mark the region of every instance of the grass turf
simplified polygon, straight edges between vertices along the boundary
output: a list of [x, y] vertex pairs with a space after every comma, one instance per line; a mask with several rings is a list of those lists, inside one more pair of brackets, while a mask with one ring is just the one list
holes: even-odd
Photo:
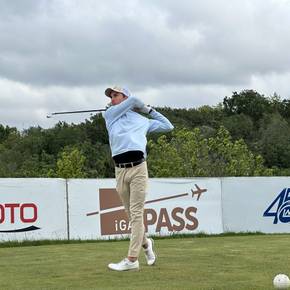
[[217, 290], [221, 289], [236, 290], [262, 290], [273, 289], [272, 280], [277, 273], [283, 273], [290, 274], [290, 268], [289, 264], [290, 256], [289, 248], [290, 242], [290, 235], [244, 235], [240, 236], [219, 236], [215, 237], [162, 239], [156, 240], [156, 249], [158, 256], [157, 264], [151, 267], [146, 266], [143, 253], [140, 257], [140, 271], [128, 272], [115, 272], [107, 270], [107, 263], [112, 262], [117, 262], [127, 254], [128, 241], [46, 245], [36, 246], [0, 248], [0, 289], [84, 289], [164, 289], [168, 290], [175, 289]]

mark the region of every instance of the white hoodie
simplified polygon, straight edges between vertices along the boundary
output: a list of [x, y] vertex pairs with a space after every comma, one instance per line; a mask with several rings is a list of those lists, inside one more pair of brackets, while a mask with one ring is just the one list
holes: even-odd
[[108, 132], [110, 145], [112, 153], [112, 157], [130, 151], [138, 150], [143, 152], [146, 158], [146, 147], [147, 141], [146, 134], [152, 132], [164, 132], [171, 131], [174, 127], [166, 117], [154, 110], [151, 111], [150, 116], [154, 119], [149, 119], [132, 110], [135, 108], [141, 108], [145, 106], [144, 103], [135, 97], [131, 96], [117, 105], [109, 107], [103, 114]]

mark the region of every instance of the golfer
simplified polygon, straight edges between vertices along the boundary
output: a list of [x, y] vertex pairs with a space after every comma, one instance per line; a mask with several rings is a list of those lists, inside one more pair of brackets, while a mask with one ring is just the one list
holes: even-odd
[[[131, 225], [131, 235], [128, 253], [128, 256], [118, 263], [111, 263], [107, 266], [112, 270], [121, 271], [139, 269], [139, 265], [138, 258], [141, 248], [143, 248], [148, 265], [153, 265], [156, 260], [156, 255], [154, 252], [154, 241], [146, 237], [143, 221], [143, 217], [145, 198], [148, 182], [148, 173], [146, 159], [146, 145], [147, 143], [146, 134], [152, 132], [164, 132], [172, 130], [173, 126], [169, 120], [149, 106], [145, 106], [143, 102], [137, 98], [131, 95], [127, 89], [119, 87], [114, 87], [105, 89], [105, 95], [112, 99], [109, 108], [105, 111], [104, 116], [109, 136], [109, 140], [113, 159], [115, 163], [115, 175], [117, 184], [116, 188], [124, 206]], [[152, 119], [146, 118], [137, 112], [149, 114]]]

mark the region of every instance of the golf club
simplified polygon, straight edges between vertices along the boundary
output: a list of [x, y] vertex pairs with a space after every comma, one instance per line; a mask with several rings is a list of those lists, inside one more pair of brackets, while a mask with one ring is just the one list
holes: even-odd
[[49, 115], [47, 115], [47, 118], [51, 118], [55, 115], [71, 114], [82, 113], [98, 112], [106, 111], [106, 109], [97, 109], [93, 110], [87, 110], [71, 111], [66, 111], [58, 112], [54, 112]]

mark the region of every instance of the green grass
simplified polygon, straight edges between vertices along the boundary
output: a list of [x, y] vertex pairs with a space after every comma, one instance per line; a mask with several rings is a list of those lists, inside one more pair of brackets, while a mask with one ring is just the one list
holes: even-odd
[[98, 289], [167, 289], [187, 289], [206, 290], [213, 289], [246, 290], [273, 289], [272, 280], [275, 274], [280, 273], [290, 274], [290, 253], [289, 249], [290, 241], [290, 235], [240, 235], [236, 236], [223, 236], [192, 238], [156, 239], [156, 248], [158, 256], [157, 264], [152, 267], [146, 266], [143, 253], [140, 257], [141, 271], [127, 272], [112, 272], [107, 269], [107, 263], [112, 262], [117, 262], [127, 254], [128, 241], [85, 243], [76, 243], [18, 247], [12, 247], [0, 248], [0, 289]]
[[[15, 247], [35, 246], [46, 245], [69, 244], [90, 243], [94, 243], [103, 242], [104, 240], [99, 239], [91, 240], [69, 239], [71, 240], [63, 239], [65, 240], [59, 239], [61, 240], [34, 240], [12, 241], [0, 241], [0, 248]], [[194, 234], [183, 234], [175, 233], [168, 236], [159, 236], [161, 235], [152, 236], [154, 240], [165, 239], [170, 239], [191, 238], [218, 237], [233, 236], [266, 235], [265, 233], [259, 232], [227, 232], [219, 234], [208, 234], [201, 232]], [[129, 240], [129, 238], [115, 238], [107, 241], [114, 242], [124, 240]], [[271, 234], [274, 235], [280, 235], [278, 234]]]

